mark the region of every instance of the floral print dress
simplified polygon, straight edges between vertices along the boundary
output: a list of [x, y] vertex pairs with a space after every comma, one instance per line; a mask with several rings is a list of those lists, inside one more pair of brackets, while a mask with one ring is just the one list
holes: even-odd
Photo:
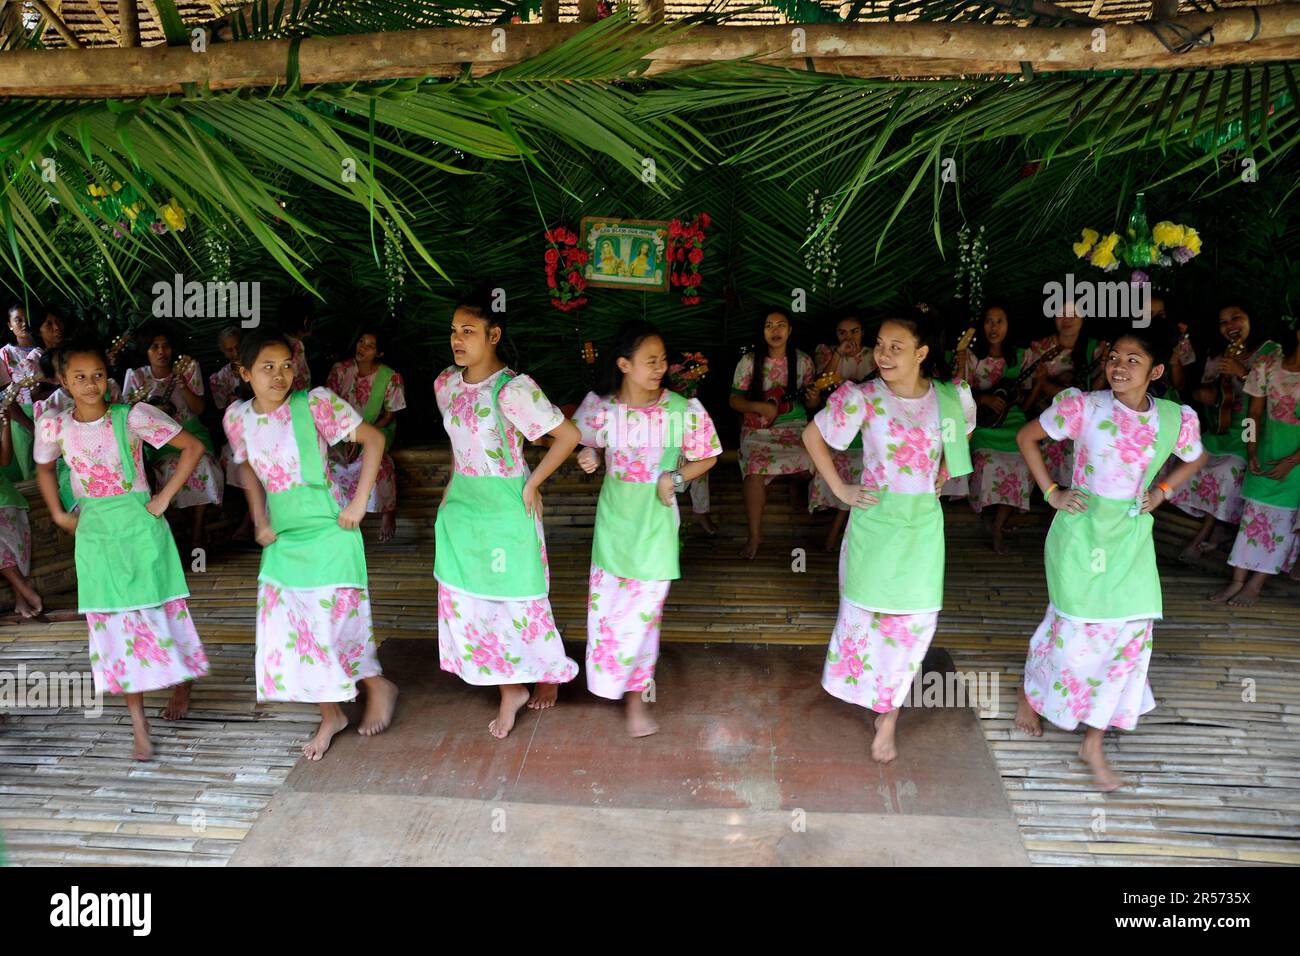
[[[161, 401], [170, 416], [183, 425], [198, 416], [185, 402], [181, 392], [186, 385], [197, 396], [204, 396], [203, 378], [199, 364], [193, 361], [185, 375], [185, 385], [173, 375], [157, 379], [149, 366], [128, 370], [124, 378], [123, 393], [129, 400], [142, 393], [144, 402], [155, 403]], [[220, 505], [223, 499], [225, 484], [225, 474], [217, 459], [205, 450], [196, 468], [173, 499], [172, 506], [181, 509], [209, 504]], [[175, 472], [180, 460], [179, 455], [170, 454], [155, 460], [151, 466], [156, 488], [162, 487]]]
[[[258, 701], [337, 702], [355, 699], [357, 681], [382, 675], [373, 629], [369, 591], [346, 587], [289, 588], [259, 579], [256, 626], [256, 677]], [[268, 415], [256, 412], [250, 399], [229, 405], [222, 421], [236, 464], [248, 462], [268, 494], [305, 485], [293, 423], [289, 400]], [[329, 478], [327, 447], [351, 438], [361, 417], [336, 395], [323, 387], [310, 390], [308, 404], [316, 434], [317, 451], [332, 495], [339, 497]]]
[[[826, 441], [834, 449], [846, 450], [857, 434], [862, 434], [862, 486], [904, 494], [936, 494], [945, 476], [939, 402], [933, 385], [921, 398], [898, 398], [882, 379], [874, 379], [861, 384], [847, 383], [836, 390], [813, 419]], [[900, 706], [919, 670], [936, 629], [939, 610], [897, 615], [855, 605], [842, 595], [823, 671], [822, 687], [834, 697], [885, 714]], [[959, 382], [957, 388], [968, 434], [975, 428], [975, 405], [968, 385]], [[839, 562], [841, 593], [846, 579], [849, 543], [855, 527], [850, 521], [841, 546]]]
[[[777, 476], [807, 473], [812, 466], [802, 442], [802, 431], [808, 421], [802, 395], [803, 390], [814, 381], [812, 359], [806, 354], [796, 350], [795, 394], [792, 408], [767, 427], [758, 427], [748, 415], [742, 416], [739, 456], [743, 476], [762, 475], [768, 484]], [[784, 387], [787, 381], [787, 356], [775, 360], [768, 357], [763, 358], [763, 392]], [[733, 377], [732, 394], [743, 396], [749, 388], [754, 371], [754, 352], [743, 355], [736, 367]]]
[[[978, 430], [972, 437], [971, 452], [972, 472], [969, 478], [969, 498], [971, 506], [977, 513], [988, 507], [1006, 505], [1024, 512], [1029, 511], [1032, 480], [1028, 465], [1019, 452], [1004, 451], [989, 447], [980, 447], [979, 436], [997, 432], [992, 430]], [[968, 368], [964, 378], [977, 394], [993, 388], [1001, 382], [1007, 369], [1006, 358], [989, 356], [980, 357], [968, 352]]]
[[[222, 412], [237, 399], [243, 381], [233, 363], [228, 363], [208, 378], [209, 388], [216, 410]], [[243, 488], [239, 467], [233, 461], [231, 447], [228, 442], [223, 445], [220, 455], [220, 461], [227, 487]]]
[[[379, 369], [367, 376], [360, 376], [354, 359], [349, 359], [333, 365], [327, 380], [327, 386], [351, 405], [361, 415], [371, 396], [372, 386]], [[331, 464], [335, 480], [350, 500], [359, 481], [363, 461], [357, 445], [343, 444], [331, 449]], [[367, 511], [371, 513], [391, 512], [396, 509], [397, 499], [394, 462], [391, 455], [384, 453], [378, 476], [367, 503]], [[405, 408], [404, 385], [400, 374], [393, 372], [385, 391], [381, 413], [399, 411]]]
[[[653, 679], [658, 653], [662, 614], [671, 581], [644, 581], [616, 575], [592, 564], [589, 570], [588, 627], [586, 670], [588, 690], [600, 697], [619, 700], [625, 693], [644, 691]], [[620, 408], [616, 400], [589, 392], [574, 416], [584, 446], [604, 450], [608, 478], [653, 485], [660, 477], [667, 392], [650, 408]], [[697, 399], [688, 399], [681, 426], [681, 459], [692, 462], [721, 455], [721, 445], [711, 418]], [[681, 521], [675, 496], [671, 507], [677, 522]], [[628, 542], [628, 547], [636, 548], [637, 542]]]
[[[441, 669], [456, 674], [469, 684], [564, 683], [577, 676], [578, 664], [566, 656], [548, 598], [529, 600], [494, 599], [473, 595], [438, 582], [438, 632]], [[504, 368], [476, 384], [464, 383], [462, 368], [451, 366], [439, 375], [434, 385], [436, 401], [453, 448], [453, 475], [512, 477], [530, 474], [523, 456], [524, 439], [534, 440], [560, 426], [565, 417], [528, 375], [516, 375], [500, 390], [498, 417], [491, 400], [500, 376], [513, 374]], [[535, 519], [545, 577], [549, 590], [549, 567], [541, 517]], [[507, 466], [503, 450], [509, 442], [511, 463]]]
[[[1170, 503], [1193, 517], [1203, 517], [1212, 513], [1217, 520], [1237, 525], [1242, 519], [1244, 503], [1241, 493], [1247, 465], [1243, 450], [1239, 453], [1234, 449], [1231, 453], [1211, 454], [1205, 464], [1185, 486], [1178, 489], [1170, 499]], [[1218, 384], [1222, 355], [1208, 358], [1200, 384]], [[1244, 381], [1233, 377], [1232, 382], [1234, 393], [1232, 413], [1234, 417], [1244, 412]], [[1252, 369], [1259, 355], [1258, 350], [1242, 362], [1248, 369]], [[1214, 448], [1214, 436], [1206, 435], [1206, 441]]]
[[[1042, 441], [1040, 445], [1052, 481], [1063, 487], [1069, 487], [1073, 472], [1073, 445], [1071, 441], [1048, 438]], [[1065, 350], [1043, 363], [1048, 377], [1058, 377], [1074, 370], [1073, 356], [1071, 350]], [[1030, 343], [1026, 351], [1022, 367], [1036, 361], [1055, 344], [1055, 338], [1051, 336]], [[1088, 346], [1094, 359], [1101, 344], [1088, 340]], [[1088, 383], [1076, 383], [1086, 388]]]
[[[11, 342], [0, 347], [0, 386], [7, 386], [39, 372], [39, 364], [33, 369], [33, 359], [39, 361], [40, 348], [36, 346], [20, 346]], [[30, 387], [20, 390], [16, 400], [19, 405], [31, 404]]]
[[[1155, 702], [1147, 678], [1155, 618], [1096, 621], [1076, 620], [1058, 611], [1049, 601], [1044, 618], [1031, 639], [1024, 675], [1024, 691], [1033, 710], [1062, 729], [1072, 730], [1080, 724], [1099, 729], [1134, 729], [1140, 716], [1154, 708]], [[1102, 497], [1135, 500], [1140, 492], [1145, 471], [1155, 453], [1160, 420], [1153, 405], [1140, 414], [1117, 400], [1110, 390], [1085, 393], [1073, 388], [1062, 391], [1038, 420], [1054, 440], [1072, 440], [1076, 451], [1071, 486]], [[1199, 421], [1194, 411], [1181, 405], [1180, 429], [1172, 455], [1183, 461], [1193, 461], [1202, 454]]]
[[[208, 674], [208, 662], [184, 597], [157, 606], [110, 613], [87, 612], [91, 666], [97, 693], [140, 693], [167, 688]], [[94, 422], [77, 422], [72, 408], [46, 414], [37, 421], [33, 456], [38, 463], [51, 463], [62, 457], [70, 468], [72, 489], [76, 498], [102, 498], [125, 494], [123, 466], [109, 413]], [[145, 473], [141, 443], [160, 448], [181, 430], [175, 421], [153, 406], [140, 404], [132, 408], [125, 419], [138, 486]], [[111, 565], [112, 555], [105, 553], [103, 560]]]
[[[840, 355], [837, 370], [845, 381], [860, 383], [876, 368], [871, 348], [864, 348], [857, 356], [849, 357]], [[819, 472], [814, 474], [809, 491], [809, 512], [830, 508], [846, 512], [850, 507], [835, 496]], [[841, 451], [832, 449], [832, 459], [839, 477], [850, 484], [861, 484], [861, 456], [857, 448]], [[814, 352], [816, 375], [820, 376], [830, 367], [838, 353], [828, 345], [822, 344]]]
[[[1250, 487], [1244, 489], [1242, 521], [1228, 561], [1231, 566], [1274, 574], [1293, 566], [1292, 554], [1296, 549], [1296, 527], [1300, 517], [1300, 500], [1292, 500], [1282, 504], [1253, 500], [1250, 496]], [[1286, 356], [1277, 343], [1266, 343], [1256, 354], [1256, 359], [1244, 384], [1244, 395], [1266, 398], [1265, 421], [1260, 424], [1261, 439], [1274, 422], [1300, 428], [1300, 416], [1297, 412], [1297, 403], [1300, 399], [1300, 373], [1282, 367]], [[1264, 454], [1258, 454], [1261, 466], [1267, 467]]]

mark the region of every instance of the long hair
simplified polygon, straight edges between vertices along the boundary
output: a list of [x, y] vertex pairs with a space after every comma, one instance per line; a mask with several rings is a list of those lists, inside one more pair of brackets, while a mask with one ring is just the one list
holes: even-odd
[[594, 390], [597, 395], [608, 398], [614, 398], [620, 390], [624, 379], [624, 373], [618, 368], [617, 360], [621, 358], [631, 360], [637, 351], [646, 340], [657, 337], [662, 341], [664, 336], [655, 325], [642, 320], [630, 320], [619, 327], [612, 342], [607, 351]]
[[988, 312], [995, 308], [1001, 310], [1007, 318], [1007, 331], [1002, 343], [1003, 357], [1009, 366], [1013, 365], [1018, 345], [1016, 338], [1017, 324], [1013, 320], [1013, 312], [1006, 302], [1000, 299], [986, 301], [978, 317], [976, 337], [970, 348], [970, 353], [981, 359], [986, 358], [989, 353], [989, 345], [984, 336], [983, 324]]
[[753, 360], [753, 369], [749, 386], [745, 394], [749, 401], [758, 401], [764, 397], [764, 361], [768, 354], [768, 348], [764, 333], [765, 326], [768, 316], [778, 314], [785, 318], [791, 330], [785, 346], [786, 354], [787, 373], [784, 388], [787, 396], [794, 396], [796, 392], [798, 352], [794, 345], [794, 324], [790, 313], [780, 306], [764, 309], [758, 320], [757, 333], [752, 350]]

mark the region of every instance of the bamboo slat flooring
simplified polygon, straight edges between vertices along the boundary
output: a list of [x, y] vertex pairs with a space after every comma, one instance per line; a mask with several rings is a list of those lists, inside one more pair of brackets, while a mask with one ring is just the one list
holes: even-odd
[[[1204, 602], [1225, 576], [1221, 551], [1190, 567], [1174, 560], [1195, 522], [1167, 509], [1156, 519], [1166, 618], [1157, 625], [1150, 678], [1159, 706], [1131, 733], [1108, 735], [1107, 752], [1128, 785], [1111, 795], [1097, 793], [1076, 754], [1079, 736], [1050, 728], [1037, 740], [1014, 731], [1015, 697], [1029, 639], [1046, 606], [1041, 544], [1050, 515], [1040, 508], [1019, 519], [1011, 556], [993, 556], [978, 518], [962, 504], [946, 505], [948, 577], [936, 644], [949, 650], [959, 670], [997, 675], [996, 708], [980, 720], [1033, 863], [1053, 865], [1296, 865], [1300, 855], [1300, 585], [1286, 580], [1271, 583], [1257, 608], [1229, 609]], [[287, 773], [313, 720], [312, 707], [257, 706], [251, 680], [256, 550], [213, 551], [205, 573], [190, 575], [192, 609], [214, 665], [214, 675], [196, 687], [191, 719], [174, 725], [153, 721], [162, 763], [131, 766], [129, 725], [121, 705], [90, 721], [73, 712], [18, 714], [0, 729], [0, 822], [14, 863], [221, 864]], [[827, 516], [795, 513], [781, 484], [771, 486], [763, 552], [752, 562], [737, 557], [744, 526], [737, 465], [730, 454], [711, 473], [713, 512], [724, 531], [714, 540], [692, 532], [683, 554], [683, 578], [672, 587], [664, 617], [663, 640], [716, 645], [771, 642], [824, 645], [833, 627], [836, 609], [836, 556], [821, 549]], [[373, 540], [378, 526], [366, 526], [376, 635], [381, 639], [432, 639], [436, 633], [436, 583], [432, 577], [432, 525], [446, 472], [446, 451], [416, 449], [398, 453], [402, 490], [397, 540], [382, 547]], [[545, 503], [555, 617], [567, 639], [583, 640], [592, 511], [598, 484], [566, 466], [550, 484]], [[85, 667], [85, 626], [80, 621], [0, 627], [0, 667]], [[204, 833], [192, 827], [197, 809], [203, 810]], [[52, 606], [76, 604], [66, 595], [49, 599]]]

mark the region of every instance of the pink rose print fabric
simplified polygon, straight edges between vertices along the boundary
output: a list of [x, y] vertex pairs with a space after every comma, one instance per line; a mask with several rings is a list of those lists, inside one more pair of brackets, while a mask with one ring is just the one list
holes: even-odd
[[[40, 347], [29, 346], [25, 347], [10, 343], [0, 346], [0, 386], [6, 386], [13, 382], [21, 380], [31, 374], [31, 365], [33, 353], [39, 358]], [[29, 387], [19, 391], [17, 401], [21, 404], [31, 403], [31, 395]]]
[[[614, 575], [592, 565], [589, 576], [587, 672], [588, 689], [599, 696], [617, 700], [626, 692], [644, 690], [653, 676], [658, 649], [663, 607], [669, 590], [669, 581], [646, 582]], [[664, 444], [668, 435], [681, 435], [681, 458], [691, 462], [719, 456], [722, 447], [711, 419], [698, 400], [690, 399], [680, 422], [670, 422], [665, 391], [653, 407], [639, 408], [625, 406], [612, 399], [589, 392], [574, 417], [584, 446], [605, 449], [605, 466], [616, 479], [649, 484], [658, 481]], [[675, 497], [672, 505], [675, 521], [681, 522]]]
[[1152, 711], [1156, 705], [1147, 677], [1153, 638], [1153, 619], [1113, 623], [1083, 623], [1063, 617], [1049, 604], [1045, 617], [1032, 637], [1024, 674], [1025, 694], [1032, 708], [1045, 719], [1064, 730], [1073, 730], [1080, 724], [1099, 729], [1134, 730], [1141, 715]]
[[[439, 583], [439, 609], [438, 624], [440, 667], [474, 685], [496, 685], [514, 683], [565, 683], [577, 676], [578, 664], [567, 657], [548, 600], [495, 600], [474, 596]], [[564, 420], [564, 414], [548, 400], [536, 382], [527, 375], [515, 375], [500, 391], [500, 416], [493, 409], [492, 396], [501, 375], [513, 374], [506, 368], [473, 385], [463, 382], [463, 369], [453, 366], [441, 373], [435, 382], [435, 395], [452, 447], [455, 473], [475, 476], [524, 477], [531, 473], [523, 456], [524, 439], [533, 440], [557, 428]], [[549, 566], [541, 518], [535, 524], [541, 548], [541, 559], [549, 588]], [[503, 451], [509, 446], [512, 461], [507, 465]]]
[[[130, 397], [141, 393], [144, 397], [140, 404], [158, 405], [179, 423], [184, 423], [199, 416], [186, 403], [182, 393], [186, 387], [197, 396], [204, 396], [203, 376], [198, 362], [193, 362], [185, 373], [183, 386], [180, 376], [171, 375], [158, 379], [149, 366], [128, 370], [124, 379], [124, 393]], [[220, 505], [224, 497], [225, 473], [219, 461], [212, 455], [205, 452], [186, 482], [172, 500], [172, 507], [181, 509], [212, 504]], [[169, 481], [179, 465], [179, 455], [169, 455], [154, 462], [151, 467], [155, 488], [161, 488]]]
[[[835, 449], [845, 450], [857, 434], [862, 433], [862, 483], [866, 487], [908, 494], [934, 493], [941, 479], [942, 435], [938, 399], [933, 387], [922, 397], [910, 399], [896, 397], [884, 381], [877, 379], [858, 384], [847, 383], [836, 390], [813, 419], [828, 444]], [[883, 714], [899, 707], [928, 649], [937, 624], [938, 612], [911, 614], [886, 614], [859, 607], [842, 597], [822, 676], [822, 687], [833, 696]], [[956, 385], [968, 436], [975, 426], [975, 406], [968, 383]], [[839, 555], [839, 578], [842, 583], [847, 575], [847, 557], [854, 526], [850, 522]]]
[[97, 693], [140, 693], [163, 689], [209, 674], [209, 666], [185, 599], [179, 598], [155, 607], [116, 613], [88, 613], [90, 663]]
[[[33, 455], [37, 463], [50, 463], [63, 456], [71, 472], [71, 486], [75, 497], [108, 497], [126, 492], [122, 465], [109, 412], [95, 422], [77, 422], [72, 409], [48, 413], [37, 421]], [[132, 406], [127, 418], [128, 442], [135, 465], [136, 477], [132, 491], [149, 491], [142, 451], [142, 441], [157, 449], [168, 443], [181, 429], [175, 421], [153, 406], [142, 403]]]
[[0, 569], [15, 568], [25, 577], [30, 572], [31, 536], [27, 509], [14, 507], [0, 507]]
[[[747, 416], [742, 416], [740, 435], [739, 460], [743, 475], [762, 475], [768, 483], [777, 476], [809, 472], [812, 466], [802, 443], [802, 431], [807, 421], [807, 413], [803, 405], [802, 390], [816, 379], [812, 359], [805, 353], [796, 350], [796, 386], [798, 394], [790, 411], [776, 419], [769, 428], [756, 428]], [[763, 358], [763, 389], [784, 388], [787, 382], [788, 359], [784, 356], [778, 359]], [[733, 374], [732, 394], [742, 394], [748, 389], [754, 373], [754, 354], [743, 355]]]
[[[871, 348], [864, 348], [860, 354], [852, 357], [838, 356], [837, 372], [848, 382], [862, 382], [876, 368]], [[826, 481], [813, 469], [814, 473], [809, 489], [809, 513], [831, 508], [846, 511], [850, 507], [834, 495]], [[846, 481], [859, 485], [862, 479], [861, 458], [856, 448], [844, 451], [832, 450], [832, 458], [837, 474]], [[837, 357], [837, 353], [828, 345], [819, 345], [814, 354], [816, 373], [818, 377], [829, 368]]]
[[[359, 376], [355, 361], [350, 359], [334, 365], [327, 380], [327, 386], [362, 415], [369, 400], [377, 371], [366, 376]], [[358, 486], [363, 463], [359, 444], [345, 443], [331, 447], [330, 459], [334, 480], [342, 491], [343, 499], [350, 501]], [[380, 470], [367, 502], [367, 513], [390, 512], [396, 510], [397, 496], [394, 461], [386, 452], [381, 461]], [[405, 409], [404, 387], [400, 374], [394, 372], [385, 391], [382, 408], [386, 411], [395, 412]]]
[[237, 399], [242, 380], [235, 366], [231, 363], [227, 363], [221, 369], [209, 376], [208, 382], [213, 401], [217, 410], [222, 411]]
[[258, 702], [283, 701], [319, 703], [355, 700], [358, 681], [382, 675], [373, 630], [369, 593], [362, 589], [329, 587], [305, 589], [282, 588], [267, 582], [258, 582], [256, 679]]

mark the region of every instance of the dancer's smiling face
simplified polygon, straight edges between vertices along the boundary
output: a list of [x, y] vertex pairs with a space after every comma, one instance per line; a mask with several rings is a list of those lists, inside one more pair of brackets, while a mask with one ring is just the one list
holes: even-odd
[[874, 358], [881, 377], [889, 384], [904, 382], [911, 376], [919, 374], [921, 366], [928, 354], [928, 346], [920, 342], [914, 332], [907, 325], [887, 319], [880, 327], [874, 351]]
[[1112, 390], [1118, 394], [1144, 394], [1152, 382], [1158, 380], [1164, 373], [1164, 365], [1157, 362], [1144, 343], [1131, 336], [1121, 336], [1111, 348], [1105, 367], [1106, 378]]
[[264, 408], [276, 408], [286, 400], [292, 387], [294, 375], [294, 365], [291, 350], [281, 342], [270, 342], [260, 349], [251, 368], [239, 367], [241, 378], [250, 384], [257, 399]]

